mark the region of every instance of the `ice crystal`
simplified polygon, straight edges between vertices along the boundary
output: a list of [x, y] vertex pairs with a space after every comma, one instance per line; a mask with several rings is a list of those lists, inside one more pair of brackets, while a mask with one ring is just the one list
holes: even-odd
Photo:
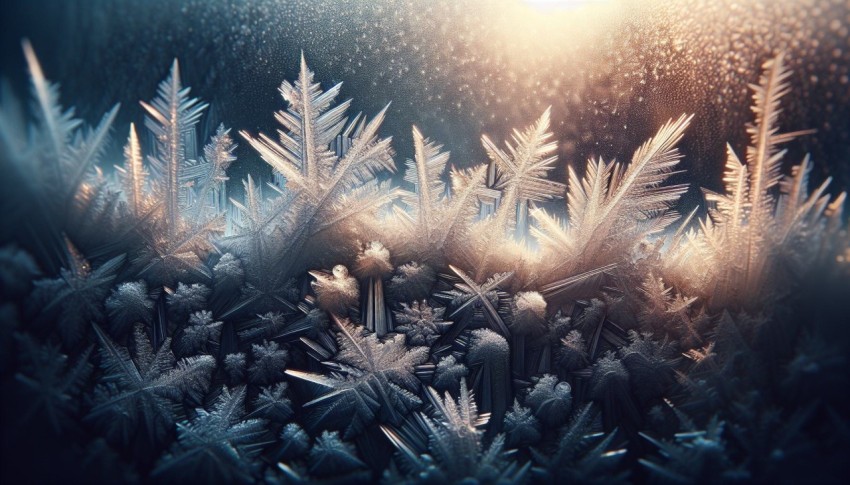
[[602, 407], [606, 428], [611, 429], [615, 421], [636, 423], [639, 419], [633, 400], [629, 392], [629, 372], [624, 363], [613, 354], [609, 352], [601, 358], [596, 361], [592, 368], [590, 379], [590, 397]]
[[365, 464], [357, 458], [353, 446], [341, 440], [338, 432], [325, 431], [316, 440], [309, 454], [310, 471], [317, 476], [342, 476], [358, 469], [365, 468]]
[[494, 275], [482, 284], [478, 284], [462, 269], [449, 265], [450, 269], [457, 275], [458, 281], [453, 284], [454, 289], [444, 293], [445, 297], [450, 298], [454, 309], [448, 318], [454, 318], [463, 313], [474, 313], [480, 309], [491, 327], [505, 337], [511, 334], [502, 316], [501, 309], [502, 294], [497, 288], [512, 277], [513, 273], [503, 273]]
[[244, 275], [244, 271], [240, 261], [237, 257], [230, 253], [225, 253], [218, 261], [212, 270], [218, 284], [222, 284], [226, 282], [230, 284], [230, 286], [238, 287]]
[[396, 320], [398, 324], [397, 330], [405, 334], [410, 345], [417, 346], [431, 346], [452, 323], [441, 320], [446, 309], [441, 307], [433, 308], [425, 301], [419, 302], [414, 302], [410, 304], [402, 303], [401, 311], [395, 312]]
[[511, 446], [526, 446], [537, 442], [541, 438], [539, 422], [532, 412], [530, 408], [521, 406], [516, 399], [512, 409], [507, 412], [504, 423], [504, 430], [507, 437], [507, 443]]
[[[433, 416], [420, 415], [420, 419], [416, 421], [419, 428], [414, 432], [382, 425], [382, 431], [399, 451], [398, 457], [413, 478], [426, 482], [459, 482], [464, 481], [489, 482], [521, 480], [527, 470], [510, 463], [504, 450], [504, 438], [500, 435], [493, 440], [489, 447], [485, 447], [481, 429], [490, 419], [488, 414], [479, 414], [474, 398], [468, 391], [465, 382], [461, 381], [460, 394], [456, 401], [448, 392], [442, 399], [434, 390], [429, 390], [429, 398], [435, 409]], [[417, 445], [413, 438], [417, 434], [425, 434], [428, 442]]]
[[373, 241], [367, 245], [357, 257], [354, 269], [355, 274], [360, 278], [366, 280], [364, 295], [366, 301], [363, 306], [362, 319], [367, 329], [374, 332], [381, 337], [393, 329], [390, 312], [385, 303], [383, 279], [393, 271], [389, 252], [383, 244], [377, 241]]
[[415, 262], [410, 262], [397, 267], [388, 286], [388, 291], [394, 296], [396, 301], [407, 302], [411, 302], [427, 298], [431, 293], [431, 289], [436, 279], [436, 273], [432, 267]]
[[135, 352], [133, 358], [126, 348], [117, 345], [95, 324], [95, 330], [100, 343], [101, 367], [104, 372], [95, 394], [95, 404], [87, 418], [100, 423], [106, 433], [117, 441], [127, 443], [138, 431], [138, 426], [153, 441], [161, 441], [167, 430], [174, 421], [173, 403], [188, 395], [199, 395], [208, 384], [211, 371], [215, 366], [215, 360], [209, 356], [187, 357], [176, 363], [170, 348], [170, 338], [158, 349], [153, 349], [141, 326], [136, 327], [134, 338]]
[[[208, 105], [195, 98], [189, 98], [189, 88], [184, 88], [181, 82], [178, 62], [175, 58], [168, 76], [158, 87], [157, 96], [151, 103], [142, 101], [141, 105], [148, 114], [145, 124], [147, 128], [153, 132], [157, 141], [157, 155], [151, 158], [152, 165], [161, 177], [160, 195], [164, 198], [166, 229], [169, 236], [175, 235], [179, 229], [181, 218], [180, 212], [181, 178], [185, 163], [185, 146], [182, 137], [199, 121], [202, 114]], [[134, 135], [131, 130], [131, 140]]]
[[67, 344], [74, 345], [81, 340], [90, 321], [101, 321], [104, 315], [103, 300], [109, 293], [109, 289], [120, 267], [124, 260], [123, 256], [116, 257], [93, 269], [88, 261], [80, 255], [70, 241], [66, 241], [71, 267], [61, 269], [58, 278], [46, 279], [36, 281], [31, 303], [39, 315], [39, 319], [55, 322], [56, 328]]
[[208, 105], [188, 95], [191, 89], [182, 85], [178, 62], [175, 58], [167, 77], [158, 85], [157, 96], [150, 103], [142, 101], [141, 105], [147, 115], [144, 126], [154, 135], [156, 141], [154, 153], [148, 156], [151, 172], [151, 182], [146, 184], [147, 175], [141, 161], [141, 150], [133, 125], [125, 152], [125, 165], [120, 171], [123, 190], [132, 215], [144, 223], [136, 228], [145, 243], [144, 254], [136, 260], [140, 266], [140, 274], [152, 274], [155, 281], [172, 282], [187, 272], [192, 272], [207, 276], [209, 272], [202, 263], [203, 255], [212, 249], [210, 237], [224, 231], [224, 217], [218, 206], [209, 211], [210, 199], [216, 199], [225, 179], [224, 170], [235, 159], [232, 154], [234, 147], [226, 129], [221, 125], [200, 159], [194, 160], [187, 159], [187, 135], [195, 133], [196, 126]]
[[187, 318], [189, 313], [205, 308], [210, 291], [208, 287], [202, 284], [185, 284], [180, 282], [175, 291], [167, 292], [167, 301], [169, 306], [169, 310], [179, 319], [183, 319]]
[[[329, 391], [304, 405], [318, 410], [315, 415], [317, 424], [329, 420], [338, 424], [341, 419], [346, 423], [346, 436], [353, 436], [359, 433], [376, 418], [393, 423], [399, 422], [402, 417], [422, 402], [415, 393], [420, 385], [414, 374], [414, 366], [422, 363], [427, 357], [427, 349], [423, 347], [406, 348], [404, 335], [393, 335], [382, 342], [373, 334], [364, 335], [360, 329], [349, 322], [333, 317], [340, 331], [338, 338], [340, 350], [334, 362], [325, 363], [334, 372], [328, 376], [288, 369], [286, 375], [315, 384]], [[353, 409], [354, 417], [346, 413]]]
[[534, 412], [535, 416], [546, 426], [557, 426], [564, 423], [569, 415], [572, 401], [571, 386], [566, 382], [558, 382], [557, 376], [549, 375], [543, 375], [534, 385], [526, 397], [525, 402]]
[[289, 355], [287, 349], [281, 349], [278, 343], [273, 341], [266, 341], [261, 344], [256, 344], [252, 345], [252, 357], [253, 361], [248, 371], [251, 382], [258, 383], [269, 383], [277, 381], [283, 377], [286, 365]]
[[439, 390], [450, 391], [454, 392], [459, 389], [460, 383], [469, 372], [467, 367], [461, 363], [451, 354], [440, 359], [436, 366], [433, 384], [433, 387]]
[[290, 459], [301, 456], [308, 451], [310, 438], [304, 430], [296, 423], [289, 423], [280, 431], [281, 449], [279, 453], [282, 458], [286, 459]]
[[588, 365], [588, 356], [585, 342], [580, 332], [574, 330], [561, 340], [561, 346], [557, 354], [558, 367], [570, 372], [584, 368]]
[[122, 283], [113, 290], [111, 296], [105, 300], [105, 305], [110, 317], [110, 332], [114, 335], [121, 336], [126, 335], [135, 323], [140, 322], [150, 323], [152, 311], [155, 302], [150, 298], [146, 283], [141, 279], [140, 281]]
[[29, 203], [25, 204], [27, 211], [18, 210], [8, 214], [9, 229], [19, 230], [13, 224], [18, 221], [25, 230], [18, 235], [38, 250], [37, 257], [53, 271], [63, 263], [63, 234], [69, 234], [74, 240], [99, 239], [93, 232], [110, 226], [111, 218], [110, 208], [114, 201], [97, 172], [97, 163], [106, 150], [109, 133], [118, 111], [118, 104], [110, 109], [95, 128], [85, 128], [72, 109], [65, 110], [59, 103], [59, 87], [47, 80], [30, 43], [24, 40], [23, 48], [30, 75], [35, 121], [29, 125], [18, 110], [6, 103], [0, 109], [0, 142], [4, 155], [4, 176], [8, 176], [14, 187]]
[[[828, 234], [827, 227], [839, 227], [845, 193], [832, 200], [826, 192], [829, 178], [810, 194], [808, 190], [808, 179], [812, 164], [808, 156], [786, 176], [780, 174], [786, 150], [779, 150], [779, 145], [808, 132], [777, 133], [781, 98], [788, 93], [789, 70], [785, 67], [783, 54], [765, 62], [758, 86], [752, 84], [754, 123], [746, 128], [751, 140], [746, 152], [746, 164], [742, 163], [731, 146], [727, 147], [726, 171], [724, 175], [725, 195], [706, 191], [706, 199], [713, 207], [697, 234], [692, 235], [668, 264], [675, 269], [689, 264], [699, 269], [689, 281], [700, 291], [711, 294], [714, 305], [756, 305], [773, 296], [773, 285], [765, 283], [784, 276], [784, 267], [801, 268], [815, 260], [819, 249], [830, 245], [819, 243]], [[780, 193], [779, 199], [773, 195], [777, 186]]]
[[[810, 191], [813, 166], [808, 156], [783, 177], [780, 145], [803, 133], [778, 134], [778, 112], [790, 78], [781, 56], [769, 61], [755, 91], [750, 143], [744, 162], [728, 147], [723, 193], [706, 192], [708, 215], [700, 221], [696, 209], [680, 220], [673, 210], [686, 186], [668, 184], [681, 158], [676, 147], [692, 119], [686, 116], [666, 122], [625, 164], [591, 159], [583, 174], [567, 164], [568, 187], [548, 179], [557, 164], [549, 110], [502, 148], [485, 136], [481, 139], [491, 166], [449, 167], [449, 153], [415, 127], [402, 190], [377, 181], [394, 168], [390, 140], [379, 135], [386, 108], [371, 120], [345, 117], [350, 101], [334, 105], [340, 85], [323, 92], [302, 57], [298, 79], [280, 86], [287, 108], [276, 114], [278, 137], [240, 135], [274, 170], [275, 184], [261, 184], [247, 174], [244, 194], [225, 208], [227, 174], [237, 149], [226, 127], [202, 134], [205, 104], [189, 96], [176, 61], [151, 102], [142, 104], [153, 143], [131, 123], [122, 158], [106, 144], [116, 108], [90, 130], [58, 104], [58, 88], [47, 82], [29, 44], [24, 45], [35, 100], [31, 126], [4, 94], [0, 115], [0, 149], [10, 196], [0, 252], [0, 373], [13, 393], [2, 418], [18, 424], [3, 441], [4, 450], [42, 444], [40, 431], [61, 433], [68, 445], [35, 450], [55, 457], [57, 466], [78, 459], [80, 481], [143, 480], [254, 482], [523, 482], [616, 483], [643, 464], [633, 478], [679, 481], [831, 479], [848, 441], [844, 407], [846, 335], [830, 326], [846, 285], [847, 238], [843, 210], [846, 195], [828, 196], [828, 180]], [[542, 205], [565, 196], [566, 219]], [[198, 157], [195, 135], [212, 135]], [[378, 212], [400, 195], [400, 205]], [[116, 162], [114, 175], [100, 168]], [[99, 163], [111, 152], [120, 160]]]
[[221, 331], [222, 321], [213, 321], [212, 311], [198, 311], [189, 316], [188, 324], [183, 330], [182, 336], [178, 340], [175, 347], [181, 355], [193, 355], [201, 353], [213, 353], [212, 350], [218, 347]]
[[[280, 88], [281, 95], [288, 104], [288, 110], [277, 112], [275, 118], [284, 128], [278, 131], [279, 141], [262, 134], [257, 139], [244, 131], [240, 133], [271, 167], [284, 177], [286, 189], [292, 193], [287, 212], [284, 234], [288, 242], [284, 259], [299, 255], [300, 261], [293, 260], [284, 265], [284, 271], [291, 272], [294, 264], [303, 265], [311, 259], [303, 252], [306, 240], [362, 214], [366, 214], [391, 201], [395, 194], [378, 186], [374, 176], [377, 171], [394, 169], [389, 138], [378, 138], [378, 130], [385, 116], [386, 107], [369, 123], [357, 117], [350, 122], [344, 117], [350, 101], [331, 107], [341, 88], [341, 83], [324, 92], [313, 80], [314, 74], [308, 68], [302, 54], [299, 78], [293, 83], [284, 80]], [[354, 134], [351, 146], [343, 156], [337, 156], [328, 146], [344, 129], [346, 134]]]
[[25, 359], [21, 372], [15, 374], [15, 380], [24, 386], [27, 399], [28, 412], [22, 419], [22, 424], [27, 424], [31, 417], [42, 413], [56, 432], [60, 432], [70, 419], [79, 409], [79, 402], [77, 398], [92, 370], [89, 358], [92, 351], [92, 346], [82, 352], [75, 362], [69, 362], [68, 356], [60, 352], [57, 346], [49, 344], [42, 346], [27, 335], [17, 335], [20, 353]]
[[616, 483], [623, 481], [624, 475], [614, 470], [626, 451], [622, 449], [609, 450], [614, 437], [613, 433], [599, 439], [600, 434], [591, 434], [592, 412], [589, 404], [575, 414], [560, 436], [551, 454], [547, 455], [538, 451], [532, 451], [536, 465], [532, 470], [532, 474], [539, 479], [547, 482]]
[[266, 432], [264, 419], [244, 419], [244, 404], [246, 390], [244, 386], [231, 392], [226, 388], [222, 389], [220, 396], [210, 411], [201, 408], [197, 409], [195, 418], [177, 424], [178, 441], [162, 458], [153, 472], [152, 476], [180, 480], [194, 480], [250, 483], [254, 481], [251, 458], [258, 453], [263, 445], [263, 436]]
[[511, 389], [509, 361], [510, 357], [510, 350], [507, 341], [497, 333], [488, 329], [478, 329], [472, 331], [469, 352], [467, 356], [470, 367], [478, 368], [479, 376], [475, 381], [479, 382], [478, 395], [482, 405], [482, 409], [490, 413], [494, 419], [499, 421], [493, 427], [497, 427], [501, 424], [510, 401]]
[[414, 185], [414, 191], [402, 192], [401, 197], [411, 212], [396, 208], [395, 214], [400, 231], [399, 253], [403, 256], [418, 258], [427, 262], [442, 262], [445, 246], [466, 235], [466, 229], [477, 214], [477, 196], [483, 186], [485, 165], [464, 170], [452, 169], [450, 173], [451, 191], [442, 180], [449, 158], [449, 152], [441, 152], [442, 146], [424, 137], [420, 130], [413, 127], [414, 159], [406, 161], [405, 181]]
[[355, 304], [359, 296], [359, 291], [356, 279], [350, 276], [347, 268], [343, 265], [335, 265], [331, 274], [311, 270], [310, 274], [317, 280], [311, 284], [316, 293], [319, 307], [332, 314], [347, 314], [348, 309]]
[[665, 460], [649, 459], [640, 459], [640, 463], [650, 470], [652, 474], [666, 481], [685, 482], [703, 478], [713, 481], [725, 481], [742, 480], [747, 478], [746, 473], [733, 468], [722, 437], [724, 422], [714, 417], [708, 424], [705, 430], [687, 432], [676, 434], [674, 442], [659, 441], [645, 434], [641, 435], [655, 445], [664, 456]]
[[[523, 132], [515, 130], [513, 136], [513, 144], [507, 142], [507, 152], [500, 149], [486, 135], [482, 136], [482, 143], [496, 168], [496, 179], [495, 188], [503, 193], [500, 205], [503, 209], [496, 212], [494, 229], [500, 235], [517, 223], [528, 226], [528, 202], [533, 201], [544, 201], [562, 197], [564, 185], [547, 179], [547, 173], [553, 169], [557, 157], [553, 155], [557, 147], [557, 142], [548, 140], [553, 136], [549, 130], [552, 108], [548, 108], [535, 123]], [[518, 238], [526, 237], [527, 227], [517, 227]], [[517, 221], [511, 220], [516, 205], [518, 208]]]
[[567, 197], [568, 221], [566, 225], [540, 208], [533, 209], [530, 213], [537, 224], [530, 231], [557, 263], [545, 270], [545, 279], [556, 283], [561, 279], [616, 262], [646, 236], [660, 232], [676, 218], [670, 208], [687, 189], [685, 185], [663, 186], [681, 158], [676, 147], [692, 118], [684, 115], [664, 124], [653, 137], [642, 145], [634, 154], [630, 164], [624, 166], [617, 162], [589, 161], [583, 179], [569, 166], [569, 191]]
[[243, 379], [246, 372], [247, 362], [246, 355], [240, 352], [226, 355], [224, 359], [224, 366], [226, 372], [232, 381], [240, 381]]
[[259, 415], [273, 422], [286, 422], [293, 414], [292, 403], [286, 396], [286, 392], [288, 388], [288, 384], [284, 382], [280, 382], [271, 386], [262, 388], [260, 395], [254, 401], [254, 410], [250, 415]]

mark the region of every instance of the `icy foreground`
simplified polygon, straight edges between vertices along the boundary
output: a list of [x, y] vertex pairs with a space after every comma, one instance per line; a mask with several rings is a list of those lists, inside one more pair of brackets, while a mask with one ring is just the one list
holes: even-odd
[[[4, 178], [0, 294], [3, 395], [16, 397], [4, 410], [4, 455], [22, 441], [75, 443], [73, 447], [15, 450], [23, 457], [3, 475], [50, 479], [55, 472], [81, 480], [271, 482], [338, 480], [346, 482], [576, 482], [836, 479], [836, 458], [847, 452], [848, 405], [841, 392], [849, 383], [845, 362], [850, 336], [830, 320], [850, 287], [850, 241], [842, 212], [847, 194], [830, 195], [829, 180], [810, 188], [811, 159], [806, 158], [786, 172], [783, 145], [805, 132], [780, 133], [778, 123], [789, 74], [781, 55], [767, 62], [754, 92], [747, 149], [728, 147], [722, 194], [705, 190], [706, 209], [675, 212], [688, 186], [668, 184], [682, 157], [676, 146], [690, 127], [690, 114], [668, 121], [625, 162], [589, 160], [583, 172], [569, 163], [567, 185], [548, 178], [559, 163], [549, 110], [504, 143], [481, 137], [490, 163], [458, 169], [443, 146], [413, 126], [414, 158], [405, 162], [403, 187], [380, 181], [397, 168], [390, 139], [380, 135], [387, 108], [370, 118], [348, 115], [349, 101], [336, 103], [340, 84], [323, 91], [302, 55], [299, 78], [280, 85], [284, 108], [273, 115], [281, 127], [274, 136], [239, 131], [239, 137], [275, 170], [275, 179], [263, 184], [248, 175], [242, 200], [226, 198], [227, 169], [235, 159], [236, 138], [223, 124], [212, 132], [201, 150], [191, 144], [208, 104], [190, 96], [176, 60], [153, 100], [140, 104], [153, 145], [145, 154], [142, 130], [130, 124], [122, 162], [104, 160], [118, 105], [91, 129], [59, 105], [59, 88], [46, 80], [29, 43], [23, 44], [33, 87], [31, 116], [5, 91], [0, 108], [0, 150]], [[26, 468], [50, 451], [62, 465], [51, 471]], [[564, 198], [567, 211], [556, 215], [539, 204]], [[803, 476], [801, 463], [820, 468]]]

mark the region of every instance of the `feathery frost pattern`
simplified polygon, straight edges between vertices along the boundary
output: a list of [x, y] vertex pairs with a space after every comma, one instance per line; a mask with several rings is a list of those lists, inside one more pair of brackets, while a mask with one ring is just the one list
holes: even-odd
[[[698, 269], [688, 282], [695, 290], [712, 293], [711, 304], [717, 307], [763, 305], [765, 299], [775, 297], [770, 280], [787, 278], [786, 271], [798, 272], [820, 258], [837, 257], [847, 246], [838, 233], [846, 192], [831, 200], [827, 191], [831, 177], [809, 194], [809, 176], [812, 166], [808, 155], [785, 176], [780, 172], [786, 150], [779, 150], [778, 146], [808, 132], [779, 133], [777, 126], [781, 99], [788, 91], [787, 80], [790, 74], [780, 55], [766, 63], [758, 85], [752, 85], [755, 122], [746, 128], [751, 140], [746, 152], [746, 163], [742, 163], [732, 147], [727, 145], [728, 153], [724, 178], [725, 194], [704, 191], [710, 208], [708, 217], [700, 223], [700, 231], [689, 235], [686, 242], [674, 249], [670, 263], [674, 275], [682, 273], [684, 264]], [[774, 196], [778, 186], [779, 198]]]
[[[11, 239], [0, 248], [0, 371], [12, 397], [4, 408], [4, 449], [67, 441], [56, 463], [81, 463], [73, 481], [201, 480], [225, 483], [393, 482], [406, 483], [622, 483], [647, 477], [676, 482], [832, 478], [848, 441], [846, 402], [847, 329], [830, 327], [849, 277], [850, 243], [843, 211], [847, 194], [830, 194], [830, 178], [811, 189], [814, 161], [808, 156], [784, 174], [784, 144], [808, 132], [779, 133], [780, 103], [792, 79], [781, 55], [767, 62], [754, 90], [747, 156], [727, 145], [722, 191], [703, 190], [707, 206], [677, 213], [687, 186], [668, 184], [682, 158], [677, 146], [688, 133], [690, 114], [669, 120], [624, 163], [592, 158], [582, 173], [567, 162], [567, 185], [549, 178], [559, 164], [550, 108], [501, 147], [485, 135], [480, 139], [491, 164], [450, 166], [450, 153], [416, 126], [401, 188], [378, 180], [396, 169], [390, 139], [381, 133], [387, 107], [370, 120], [346, 114], [352, 101], [336, 103], [341, 85], [323, 89], [301, 55], [299, 76], [279, 87], [287, 107], [276, 113], [278, 136], [239, 134], [274, 171], [274, 184], [248, 173], [242, 195], [227, 199], [228, 174], [238, 152], [230, 133], [184, 85], [176, 59], [153, 100], [135, 108], [122, 155], [110, 161], [109, 136], [118, 106], [91, 129], [59, 105], [59, 87], [47, 81], [30, 43], [24, 43], [33, 96], [31, 123], [4, 90], [0, 114], [0, 161], [5, 169], [2, 188], [20, 202], [0, 223]], [[564, 198], [566, 211], [555, 213], [547, 203]], [[146, 134], [153, 136], [154, 150], [147, 154]]]

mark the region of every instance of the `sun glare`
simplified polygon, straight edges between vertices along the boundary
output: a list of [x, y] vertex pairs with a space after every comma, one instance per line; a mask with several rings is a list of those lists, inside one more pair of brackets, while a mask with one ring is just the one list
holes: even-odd
[[610, 0], [522, 0], [527, 4], [533, 7], [544, 9], [573, 9], [587, 5], [596, 4], [608, 3]]

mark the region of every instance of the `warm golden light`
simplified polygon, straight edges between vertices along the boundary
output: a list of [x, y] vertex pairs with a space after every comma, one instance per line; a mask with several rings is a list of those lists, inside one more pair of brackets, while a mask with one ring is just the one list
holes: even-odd
[[532, 6], [542, 8], [553, 8], [570, 9], [579, 7], [590, 4], [597, 4], [606, 3], [610, 0], [524, 0], [525, 3]]

